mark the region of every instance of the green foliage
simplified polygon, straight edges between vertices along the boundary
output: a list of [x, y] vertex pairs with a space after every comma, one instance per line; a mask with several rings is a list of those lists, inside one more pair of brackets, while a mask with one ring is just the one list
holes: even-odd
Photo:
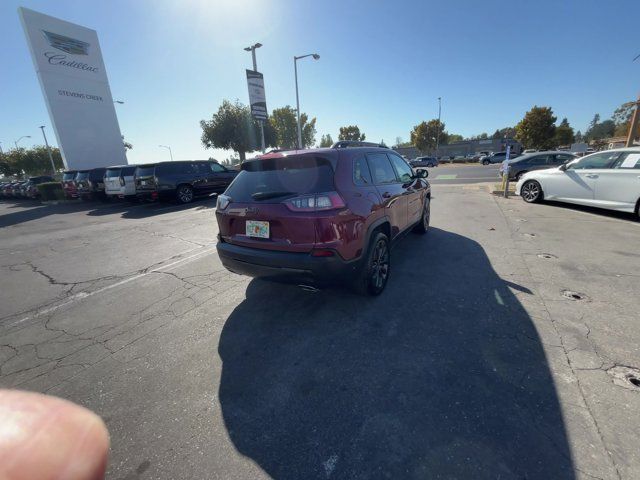
[[[259, 122], [252, 118], [250, 108], [237, 101], [233, 103], [225, 99], [210, 121], [201, 120], [200, 125], [203, 131], [201, 141], [205, 148], [218, 148], [235, 150], [239, 155], [242, 162], [246, 159], [246, 152], [258, 150], [261, 143]], [[265, 131], [265, 145], [274, 145], [268, 140], [271, 140]]]
[[319, 145], [320, 148], [327, 148], [332, 146], [334, 142], [330, 134], [326, 134], [328, 135], [322, 135]]
[[496, 130], [491, 137], [493, 139], [498, 139], [502, 138], [499, 129], [496, 129]]
[[[274, 144], [283, 149], [293, 149], [297, 148], [297, 122], [296, 111], [292, 107], [287, 105], [287, 106], [273, 110], [269, 122], [274, 131], [275, 138]], [[315, 144], [316, 124], [316, 118], [309, 120], [307, 113], [301, 113], [300, 119], [301, 123], [302, 148]]]
[[445, 140], [443, 143], [443, 139], [441, 136], [440, 143], [443, 144], [449, 144], [462, 141], [464, 140], [463, 136], [458, 134], [446, 134], [445, 132], [444, 138], [445, 136]]
[[[611, 119], [599, 122], [600, 117], [597, 113], [594, 117], [594, 121], [591, 122], [589, 130], [585, 134], [587, 141], [596, 141], [611, 137], [615, 134], [616, 126], [615, 122]], [[594, 123], [597, 118], [598, 122]]]
[[615, 110], [612, 116], [612, 120], [614, 121], [615, 125], [614, 136], [627, 136], [629, 130], [632, 117], [634, 112], [635, 106], [634, 102], [630, 102], [622, 105]]
[[563, 118], [563, 119], [558, 127], [556, 127], [554, 142], [556, 146], [564, 146], [572, 144], [574, 141], [574, 132], [573, 128], [569, 124], [567, 118]]
[[49, 200], [64, 200], [64, 193], [60, 182], [47, 182], [36, 185], [41, 199], [46, 201]]
[[[51, 174], [51, 163], [46, 146], [37, 146], [27, 149], [21, 148], [9, 150], [3, 154], [0, 160], [0, 173], [6, 176], [30, 176], [46, 174]], [[52, 146], [51, 151], [56, 171], [64, 170], [64, 164], [59, 149]]]
[[448, 140], [448, 135], [444, 130], [445, 124], [436, 119], [433, 119], [427, 122], [424, 121], [414, 127], [411, 133], [411, 142], [416, 148], [422, 152], [430, 152], [435, 149], [439, 133], [439, 144], [446, 144]]
[[345, 141], [349, 140], [354, 141], [365, 141], [365, 134], [360, 132], [359, 126], [351, 125], [350, 126], [340, 127], [338, 139], [341, 141]]
[[545, 150], [554, 147], [555, 128], [555, 122], [557, 118], [550, 107], [542, 107], [534, 106], [515, 127], [516, 133], [516, 139], [521, 142], [524, 148], [532, 148], [540, 150]]
[[574, 140], [575, 143], [583, 143], [585, 140], [584, 136], [580, 130], [578, 130], [575, 135]]

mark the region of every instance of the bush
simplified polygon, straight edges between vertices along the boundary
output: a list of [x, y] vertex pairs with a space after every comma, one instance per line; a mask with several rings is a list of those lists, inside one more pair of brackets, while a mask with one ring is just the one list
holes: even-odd
[[39, 193], [40, 199], [45, 201], [52, 200], [65, 200], [64, 193], [61, 183], [57, 182], [47, 182], [36, 185]]

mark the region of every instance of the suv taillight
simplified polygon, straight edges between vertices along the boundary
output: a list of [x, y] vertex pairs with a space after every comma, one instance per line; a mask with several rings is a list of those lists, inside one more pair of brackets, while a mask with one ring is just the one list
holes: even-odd
[[337, 192], [326, 192], [316, 194], [299, 196], [285, 201], [284, 203], [289, 210], [296, 212], [309, 212], [329, 210], [346, 207], [343, 200]]

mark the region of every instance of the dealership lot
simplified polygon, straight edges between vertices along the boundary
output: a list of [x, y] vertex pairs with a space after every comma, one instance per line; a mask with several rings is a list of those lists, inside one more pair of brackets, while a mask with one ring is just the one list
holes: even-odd
[[[391, 281], [381, 298], [365, 298], [338, 291], [309, 292], [237, 276], [223, 269], [215, 252], [216, 222], [211, 198], [186, 206], [159, 204], [83, 204], [43, 206], [32, 203], [0, 202], [0, 385], [46, 392], [74, 400], [102, 415], [113, 438], [108, 478], [530, 478], [638, 478], [640, 472], [639, 436], [640, 394], [627, 367], [640, 367], [640, 279], [639, 224], [624, 215], [493, 197], [472, 179], [495, 175], [493, 167], [475, 175], [430, 169], [433, 186], [432, 229], [425, 237], [410, 235], [394, 248]], [[469, 181], [437, 180], [437, 175], [460, 175]]]

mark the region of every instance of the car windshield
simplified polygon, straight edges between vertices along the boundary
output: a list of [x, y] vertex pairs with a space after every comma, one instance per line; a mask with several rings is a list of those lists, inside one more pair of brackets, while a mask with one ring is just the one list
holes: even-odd
[[76, 172], [67, 172], [63, 174], [63, 178], [62, 176], [63, 181], [69, 181], [74, 179], [76, 174]]
[[259, 159], [244, 163], [242, 169], [225, 193], [232, 198], [234, 202], [250, 202], [258, 200], [274, 199], [289, 195], [329, 192], [335, 189], [333, 179], [333, 169], [329, 161], [320, 157], [301, 156], [270, 159]]

